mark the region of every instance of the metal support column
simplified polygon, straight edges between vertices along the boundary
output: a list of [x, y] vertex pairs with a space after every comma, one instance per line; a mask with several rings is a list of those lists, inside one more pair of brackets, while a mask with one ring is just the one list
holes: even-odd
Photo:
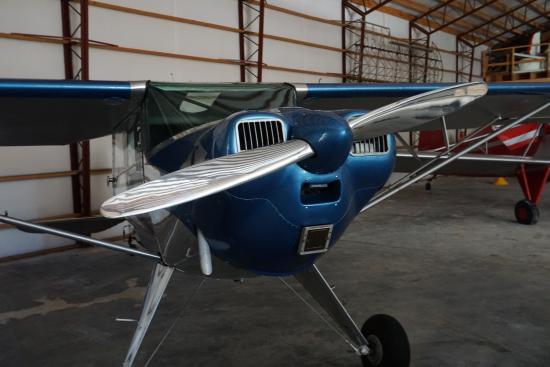
[[424, 51], [424, 67], [423, 78], [423, 82], [426, 83], [428, 79], [428, 62], [430, 55], [429, 56], [430, 47], [431, 35], [429, 32], [426, 37], [426, 48]]
[[455, 62], [456, 82], [468, 82], [472, 81], [473, 75], [474, 60], [476, 46], [470, 42], [466, 41], [460, 37], [456, 37], [456, 45], [455, 52], [456, 50]]
[[262, 82], [263, 64], [263, 50], [264, 30], [265, 0], [260, 0], [259, 16], [258, 47], [257, 70], [257, 82]]
[[[374, 48], [367, 44], [367, 16], [372, 12], [384, 6], [393, 0], [384, 0], [374, 1], [369, 4], [367, 9], [367, 5], [364, 1], [362, 7], [348, 0], [341, 0], [341, 29], [342, 33], [341, 37], [342, 47], [342, 66], [343, 82], [353, 81], [357, 82], [370, 81], [377, 78], [372, 76], [372, 64], [368, 64], [371, 59], [366, 51], [367, 47]], [[372, 23], [369, 28], [370, 34], [375, 33], [372, 29]], [[351, 62], [348, 68], [347, 62]]]
[[240, 31], [239, 34], [239, 48], [240, 70], [240, 82], [246, 82], [246, 75], [245, 52], [245, 46], [244, 23], [244, 6], [243, 4], [244, 0], [238, 0], [238, 23]]
[[431, 67], [429, 63], [433, 61], [430, 54], [432, 50], [430, 42], [431, 42], [431, 33], [411, 20], [409, 23], [409, 36], [408, 40], [409, 52], [409, 82], [428, 82], [428, 78]]
[[[80, 8], [76, 8], [69, 0], [61, 0], [61, 7], [62, 29], [64, 43], [63, 47], [65, 72], [65, 78], [69, 80], [89, 80], [89, 43], [88, 0], [80, 0]], [[90, 167], [90, 149], [89, 140], [77, 143], [70, 144], [70, 158], [71, 170], [78, 171], [78, 175], [72, 176], [73, 211], [83, 216], [91, 216], [91, 210]], [[74, 29], [71, 24], [71, 14], [74, 13], [79, 17], [80, 22]], [[75, 56], [80, 62], [80, 66], [76, 72], [75, 61]], [[75, 38], [76, 33], [80, 33], [80, 38]]]
[[[342, 64], [343, 82], [353, 81], [360, 82], [364, 80], [363, 76], [365, 57], [365, 24], [366, 12], [348, 1], [349, 0], [342, 0], [341, 6], [342, 40]], [[350, 68], [347, 67], [348, 57], [351, 62]], [[360, 17], [360, 20], [353, 18], [353, 14]], [[348, 20], [347, 11], [351, 11]], [[346, 34], [349, 33], [349, 40]], [[352, 78], [348, 77], [349, 74]]]
[[[246, 0], [238, 0], [238, 19], [240, 32], [239, 37], [240, 78], [241, 83], [249, 81], [256, 82], [262, 82], [263, 76], [263, 54], [264, 32], [265, 6], [265, 0], [260, 0], [257, 8], [251, 4], [246, 2]], [[254, 15], [251, 20], [247, 22], [247, 11]], [[252, 29], [257, 23], [257, 30]], [[254, 56], [256, 59], [254, 62]]]
[[343, 83], [347, 82], [346, 73], [347, 75], [346, 59], [347, 61], [347, 51], [346, 46], [347, 48], [346, 31], [346, 9], [345, 0], [342, 0], [341, 5], [341, 34], [342, 56], [342, 76], [343, 74], [342, 81]]

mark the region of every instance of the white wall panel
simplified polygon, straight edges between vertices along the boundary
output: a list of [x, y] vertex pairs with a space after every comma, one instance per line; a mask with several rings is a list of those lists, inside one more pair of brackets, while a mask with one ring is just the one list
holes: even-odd
[[[69, 154], [69, 148], [66, 146], [34, 146], [32, 147], [0, 147], [0, 176], [18, 175], [47, 172], [65, 171], [69, 170], [70, 163]], [[4, 187], [0, 185], [0, 190]]]
[[45, 217], [66, 214], [72, 212], [72, 205], [71, 200], [66, 200], [67, 197], [71, 198], [71, 183], [69, 179], [63, 178], [52, 178], [43, 180], [31, 180], [1, 183], [0, 196], [0, 210], [7, 210], [12, 216], [23, 218], [34, 218], [38, 212], [40, 216]]
[[16, 255], [63, 246], [73, 243], [72, 241], [57, 237], [48, 235], [39, 235], [22, 232], [16, 229], [6, 229], [1, 232], [0, 239], [0, 258], [9, 256]]
[[195, 61], [175, 59], [157, 56], [127, 54], [123, 53], [103, 50], [93, 49], [90, 54], [90, 63], [94, 65], [91, 71], [91, 77], [95, 79], [108, 80], [149, 80], [173, 82], [235, 82], [239, 80], [239, 71], [238, 66], [225, 64], [209, 63]]
[[[0, 39], [0, 78], [39, 78], [60, 79], [64, 78], [63, 59], [62, 46], [58, 45], [34, 43], [35, 42], [25, 42], [9, 39]], [[6, 29], [0, 20], [0, 32], [4, 32], [8, 33], [9, 29]], [[0, 12], [1, 14], [2, 5], [0, 0]]]
[[58, 35], [61, 33], [60, 10], [60, 4], [59, 0], [28, 0], [24, 1], [18, 0], [2, 0], [0, 3], [0, 32], [10, 33], [11, 32], [41, 34], [53, 34]]

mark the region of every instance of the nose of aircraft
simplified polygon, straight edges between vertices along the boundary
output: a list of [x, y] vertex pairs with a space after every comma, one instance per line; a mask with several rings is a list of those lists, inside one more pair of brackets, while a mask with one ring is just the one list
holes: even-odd
[[318, 174], [323, 174], [332, 172], [339, 168], [345, 161], [350, 151], [353, 139], [351, 130], [345, 119], [331, 112], [313, 111], [301, 111], [296, 113], [292, 118], [294, 123], [291, 128], [290, 135], [291, 139], [300, 139], [309, 143], [315, 152], [315, 156], [302, 161], [298, 165], [310, 172]]

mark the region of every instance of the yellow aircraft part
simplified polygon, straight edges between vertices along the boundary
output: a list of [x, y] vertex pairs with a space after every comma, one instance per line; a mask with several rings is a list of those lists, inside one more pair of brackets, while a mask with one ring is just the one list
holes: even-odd
[[494, 185], [499, 186], [505, 186], [509, 185], [508, 181], [503, 177], [499, 177], [495, 180]]

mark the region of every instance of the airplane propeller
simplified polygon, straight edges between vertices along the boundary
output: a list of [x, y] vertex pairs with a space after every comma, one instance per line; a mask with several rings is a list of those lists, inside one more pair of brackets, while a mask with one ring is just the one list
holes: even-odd
[[[126, 191], [105, 201], [100, 210], [105, 217], [114, 218], [126, 217], [145, 213], [185, 203], [223, 191], [266, 175], [286, 166], [313, 156], [315, 152], [307, 142], [296, 139], [284, 143], [263, 147], [205, 161], [174, 172]], [[443, 88], [411, 97], [374, 110], [351, 121], [350, 125], [354, 139], [362, 139], [410, 129], [454, 112], [486, 94], [487, 88], [485, 83], [475, 82]]]
[[163, 176], [158, 179], [148, 182], [124, 192], [109, 199], [103, 203], [100, 210], [102, 215], [111, 218], [126, 217], [145, 213], [192, 201], [223, 191], [266, 175], [283, 167], [314, 155], [314, 151], [309, 144], [301, 140], [293, 140], [283, 143], [244, 151], [236, 154], [220, 157], [193, 165]]
[[452, 86], [439, 89], [407, 98], [371, 111], [351, 121], [350, 126], [353, 132], [354, 139], [363, 139], [411, 129], [452, 113], [486, 94], [488, 90], [487, 84], [480, 82], [471, 82]]

